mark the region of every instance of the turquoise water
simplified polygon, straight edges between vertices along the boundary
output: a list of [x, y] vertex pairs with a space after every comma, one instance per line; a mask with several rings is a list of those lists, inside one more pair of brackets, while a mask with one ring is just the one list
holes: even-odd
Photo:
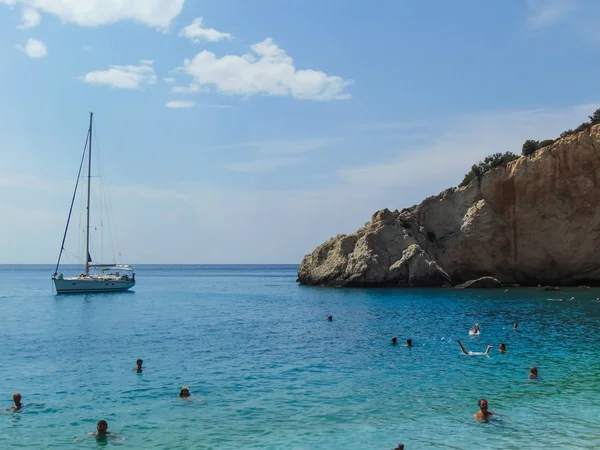
[[[202, 266], [136, 267], [137, 285], [132, 293], [54, 296], [51, 291], [52, 266], [0, 267], [0, 343], [0, 406], [10, 408], [14, 391], [23, 393], [23, 402], [42, 405], [0, 415], [0, 448], [97, 448], [100, 444], [86, 435], [100, 418], [108, 421], [109, 429], [127, 439], [106, 444], [115, 448], [218, 449], [392, 449], [402, 441], [408, 448], [600, 448], [600, 426], [596, 424], [600, 409], [600, 359], [598, 355], [600, 303], [593, 302], [600, 291], [582, 288], [558, 292], [518, 289], [486, 291], [303, 288], [295, 283], [295, 266], [216, 267]], [[480, 397], [485, 397], [500, 419], [483, 425], [471, 419]], [[461, 339], [468, 350], [483, 351], [488, 343], [494, 346], [489, 357], [462, 355], [455, 339]], [[205, 403], [187, 402], [176, 397], [184, 384]], [[526, 380], [529, 366], [538, 365], [543, 380], [534, 383]], [[402, 344], [408, 336], [414, 340], [413, 349], [389, 344], [394, 334]], [[468, 337], [468, 328], [479, 321], [482, 336]], [[140, 375], [133, 370], [136, 358], [143, 358], [146, 368]], [[576, 296], [576, 302], [550, 302], [546, 298]], [[498, 343], [506, 342], [508, 354], [498, 354]], [[519, 321], [519, 331], [511, 330], [514, 321]]]

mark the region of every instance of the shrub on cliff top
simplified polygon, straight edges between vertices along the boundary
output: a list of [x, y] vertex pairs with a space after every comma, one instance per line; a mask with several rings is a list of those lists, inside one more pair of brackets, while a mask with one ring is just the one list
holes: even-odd
[[600, 109], [599, 107], [591, 116], [589, 116], [591, 126], [592, 125], [600, 124]]
[[[461, 187], [468, 185], [473, 179], [496, 167], [504, 166], [511, 161], [519, 158], [519, 156], [511, 152], [497, 153], [485, 158], [483, 162], [473, 165], [471, 169], [464, 177], [462, 181], [458, 186]], [[600, 124], [600, 107], [589, 117], [590, 121], [583, 123], [576, 128], [565, 131], [560, 134], [560, 139], [582, 131], [590, 129], [594, 125]], [[532, 154], [539, 149], [553, 144], [557, 140], [551, 139], [541, 141], [531, 140], [526, 140], [522, 147], [522, 155], [527, 156]]]
[[[588, 122], [584, 122], [574, 129], [570, 129], [565, 131], [560, 134], [560, 139], [582, 131], [590, 129], [593, 125], [600, 124], [600, 107], [589, 117], [590, 121]], [[539, 149], [552, 144], [557, 140], [550, 139], [541, 141], [529, 140], [525, 141], [522, 148], [522, 155], [526, 156], [530, 155]]]
[[523, 156], [527, 156], [533, 154], [539, 147], [539, 141], [533, 140], [526, 140], [523, 145], [522, 148], [522, 152], [521, 152]]
[[552, 139], [548, 139], [541, 141], [529, 140], [525, 141], [522, 147], [522, 155], [527, 156], [532, 154], [539, 149], [543, 148], [550, 145], [554, 144], [556, 141]]
[[506, 166], [509, 162], [519, 158], [519, 156], [511, 152], [506, 152], [504, 153], [496, 153], [487, 157], [481, 162], [472, 166], [471, 170], [466, 174], [459, 186], [460, 187], [468, 185], [472, 180], [497, 167]]

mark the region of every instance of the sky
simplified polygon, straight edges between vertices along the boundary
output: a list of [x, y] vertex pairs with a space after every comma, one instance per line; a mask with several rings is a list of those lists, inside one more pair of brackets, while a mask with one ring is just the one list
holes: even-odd
[[[459, 183], [472, 165], [492, 153], [510, 151], [519, 153], [524, 140], [552, 138], [584, 121], [600, 104], [597, 82], [600, 65], [600, 1], [588, 0], [517, 0], [500, 2], [429, 0], [312, 0], [0, 0], [0, 264], [54, 263], [57, 258], [88, 127], [89, 111], [94, 111], [94, 157], [91, 218], [94, 261], [116, 248], [117, 262], [136, 264], [295, 264], [329, 237], [358, 230], [379, 208], [402, 209]], [[66, 262], [83, 262], [81, 207], [68, 230]], [[107, 245], [108, 218], [116, 237]], [[106, 189], [96, 189], [100, 174]], [[105, 192], [110, 202], [96, 203]]]

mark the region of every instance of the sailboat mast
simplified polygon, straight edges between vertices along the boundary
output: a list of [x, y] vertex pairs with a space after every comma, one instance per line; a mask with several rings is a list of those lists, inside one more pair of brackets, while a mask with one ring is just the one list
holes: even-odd
[[87, 208], [86, 231], [86, 235], [85, 274], [87, 275], [89, 272], [90, 255], [89, 251], [90, 235], [90, 205], [91, 183], [91, 177], [92, 145], [92, 126], [93, 112], [90, 112], [89, 137], [88, 165], [88, 173], [87, 196]]

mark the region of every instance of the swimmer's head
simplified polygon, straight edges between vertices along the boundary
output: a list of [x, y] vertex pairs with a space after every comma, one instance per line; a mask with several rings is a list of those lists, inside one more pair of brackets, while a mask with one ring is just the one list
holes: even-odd
[[141, 359], [137, 359], [136, 363], [138, 367], [138, 368], [142, 367], [143, 364], [143, 360]]
[[15, 404], [20, 404], [22, 398], [21, 393], [17, 392], [13, 394], [13, 400]]
[[518, 328], [518, 324], [516, 321], [513, 326], [515, 330], [516, 329]]
[[330, 314], [328, 317], [328, 321], [332, 322], [332, 317]]
[[406, 344], [407, 342], [407, 346], [410, 346], [408, 347], [412, 346], [412, 339], [408, 338], [410, 339], [407, 339]]
[[530, 374], [536, 376], [538, 375], [538, 368], [536, 366], [532, 366], [531, 368], [530, 366]]
[[482, 411], [487, 411], [488, 407], [488, 403], [486, 399], [480, 399], [478, 403], [479, 406]]
[[97, 424], [97, 430], [98, 434], [106, 434], [108, 427], [107, 421], [105, 420], [99, 420]]
[[191, 395], [187, 386], [183, 386], [180, 392], [179, 397], [190, 397], [190, 395]]
[[499, 347], [500, 351], [506, 351], [506, 347], [504, 343], [500, 343]]
[[394, 336], [391, 341], [392, 343], [392, 344], [396, 345], [397, 343], [397, 337]]

